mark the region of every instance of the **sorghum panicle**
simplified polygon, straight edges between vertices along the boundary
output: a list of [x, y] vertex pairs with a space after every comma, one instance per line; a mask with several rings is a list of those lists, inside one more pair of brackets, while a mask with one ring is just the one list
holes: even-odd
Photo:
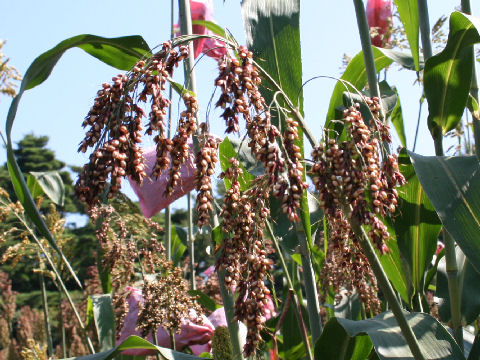
[[396, 208], [398, 195], [395, 187], [403, 185], [405, 180], [399, 171], [396, 156], [389, 154], [381, 148], [391, 142], [388, 126], [379, 119], [381, 109], [377, 97], [366, 100], [372, 114], [372, 118], [367, 125], [364, 121], [357, 104], [344, 110], [344, 123], [347, 140], [339, 144], [335, 139], [328, 139], [313, 150], [312, 156], [315, 163], [312, 169], [314, 176], [314, 184], [319, 193], [318, 197], [327, 219], [330, 231], [326, 265], [322, 271], [322, 278], [325, 290], [332, 286], [337, 293], [343, 287], [349, 291], [356, 289], [362, 299], [372, 311], [379, 311], [379, 303], [375, 296], [376, 282], [369, 265], [355, 238], [348, 219], [341, 209], [346, 206], [351, 206], [351, 216], [367, 228], [370, 239], [381, 253], [389, 250], [385, 243], [390, 237], [386, 226], [378, 216], [384, 217], [393, 215]]
[[196, 207], [197, 215], [197, 223], [199, 227], [209, 224], [210, 213], [213, 211], [213, 201], [211, 177], [215, 171], [215, 166], [218, 160], [217, 151], [218, 147], [216, 139], [207, 132], [207, 123], [202, 123], [200, 126], [202, 130], [202, 135], [200, 139], [200, 147], [196, 157], [195, 183], [195, 187], [198, 192], [197, 195]]

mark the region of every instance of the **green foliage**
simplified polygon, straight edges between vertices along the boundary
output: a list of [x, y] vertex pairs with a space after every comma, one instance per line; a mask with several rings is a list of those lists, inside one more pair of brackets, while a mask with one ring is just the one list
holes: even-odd
[[404, 26], [405, 31], [410, 47], [411, 53], [413, 58], [416, 72], [420, 70], [419, 42], [419, 26], [418, 9], [417, 0], [395, 0], [395, 4], [399, 13], [402, 22]]
[[92, 305], [94, 322], [100, 345], [100, 351], [105, 351], [111, 349], [115, 343], [115, 333], [114, 310], [112, 304], [112, 299], [110, 294], [103, 294], [101, 295], [93, 295], [89, 297], [89, 302], [91, 301]]
[[[372, 344], [379, 359], [411, 359], [412, 355], [401, 333], [394, 316], [390, 311], [366, 320], [356, 321], [338, 318], [332, 318], [327, 324], [321, 337], [315, 346], [315, 359], [365, 359], [369, 348]], [[464, 359], [460, 349], [446, 329], [435, 319], [429, 315], [422, 313], [406, 313], [405, 315], [417, 338], [423, 353], [427, 359], [445, 359], [457, 360]]]
[[218, 326], [215, 330], [214, 334], [212, 338], [212, 352], [214, 360], [233, 360], [233, 351], [232, 346], [230, 340], [229, 333], [227, 328], [222, 326]]
[[409, 152], [410, 157], [416, 173], [421, 184], [437, 213], [445, 228], [457, 243], [475, 268], [480, 270], [480, 243], [478, 236], [480, 229], [480, 175], [478, 159], [474, 156], [440, 157], [431, 157], [423, 156]]
[[453, 12], [450, 18], [450, 29], [448, 41], [444, 50], [427, 61], [424, 75], [425, 93], [429, 106], [428, 126], [433, 137], [444, 134], [456, 127], [460, 120], [468, 100], [473, 71], [473, 58], [470, 50], [473, 44], [480, 42], [480, 22], [477, 18], [457, 12]]

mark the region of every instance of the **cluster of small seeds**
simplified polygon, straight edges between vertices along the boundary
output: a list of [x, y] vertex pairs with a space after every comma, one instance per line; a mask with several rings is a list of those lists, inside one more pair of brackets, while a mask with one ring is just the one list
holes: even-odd
[[184, 93], [183, 98], [186, 108], [181, 114], [181, 118], [178, 127], [176, 135], [172, 139], [171, 146], [172, 150], [170, 153], [172, 161], [169, 171], [169, 180], [165, 192], [165, 196], [171, 195], [178, 184], [180, 179], [180, 168], [186, 161], [189, 155], [189, 150], [188, 139], [195, 133], [197, 125], [196, 124], [196, 113], [198, 109], [198, 104], [196, 98], [192, 95], [188, 93]]
[[258, 177], [252, 187], [242, 193], [240, 189], [239, 177], [242, 173], [238, 160], [233, 158], [228, 161], [231, 165], [221, 176], [230, 180], [232, 186], [228, 190], [224, 200], [222, 214], [223, 218], [222, 227], [223, 232], [227, 234], [223, 240], [223, 252], [217, 263], [217, 267], [225, 270], [225, 285], [238, 292], [235, 308], [236, 319], [246, 321], [248, 326], [247, 340], [244, 349], [245, 356], [252, 355], [261, 339], [260, 331], [264, 328], [265, 316], [264, 307], [270, 290], [266, 286], [264, 281], [272, 265], [271, 259], [267, 258], [268, 253], [263, 238], [263, 233], [266, 219], [270, 214], [267, 206], [268, 194], [265, 177]]
[[198, 192], [196, 201], [197, 221], [198, 226], [201, 227], [209, 224], [210, 213], [213, 211], [213, 205], [212, 184], [211, 177], [215, 171], [215, 166], [218, 160], [217, 151], [218, 147], [216, 139], [212, 136], [208, 134], [206, 122], [199, 125], [202, 130], [202, 136], [200, 140], [200, 148], [197, 153], [196, 160], [195, 183], [195, 187]]
[[[326, 264], [322, 272], [325, 289], [332, 285], [336, 291], [343, 287], [350, 289], [355, 288], [361, 297], [372, 310], [379, 310], [377, 301], [375, 300], [376, 284], [368, 263], [357, 242], [350, 225], [348, 216], [352, 216], [361, 224], [367, 227], [370, 239], [381, 253], [389, 250], [384, 243], [390, 236], [386, 226], [378, 216], [384, 217], [394, 215], [398, 195], [395, 187], [405, 184], [405, 179], [399, 171], [396, 157], [387, 153], [381, 146], [389, 143], [388, 127], [377, 118], [381, 111], [377, 98], [367, 99], [373, 117], [367, 126], [364, 121], [357, 105], [344, 110], [344, 123], [347, 140], [339, 144], [335, 139], [328, 139], [313, 150], [312, 156], [315, 163], [312, 170], [320, 204], [323, 208], [330, 228], [329, 245]], [[345, 215], [341, 209], [351, 207], [351, 213]]]
[[285, 181], [275, 184], [273, 194], [281, 198], [282, 200], [282, 211], [287, 214], [290, 221], [295, 222], [299, 222], [299, 217], [296, 211], [300, 207], [300, 203], [304, 190], [308, 188], [308, 184], [303, 181], [303, 171], [304, 167], [300, 161], [302, 157], [301, 150], [299, 146], [294, 143], [299, 140], [298, 131], [298, 122], [297, 122], [291, 118], [286, 118], [286, 128], [283, 137], [283, 142], [287, 156], [287, 160], [288, 180], [289, 184]]
[[[79, 144], [79, 151], [86, 152], [88, 148], [95, 148], [78, 179], [76, 186], [76, 196], [90, 207], [98, 203], [103, 193], [111, 198], [120, 190], [122, 178], [128, 176], [140, 183], [147, 176], [142, 151], [138, 145], [142, 140], [142, 120], [146, 115], [140, 104], [150, 102], [146, 133], [153, 136], [157, 146], [157, 159], [153, 171], [153, 176], [159, 176], [161, 172], [167, 168], [170, 162], [168, 155], [186, 148], [181, 154], [189, 153], [186, 139], [195, 131], [196, 121], [195, 114], [198, 107], [195, 97], [189, 94], [184, 94], [183, 99], [187, 109], [180, 116], [178, 134], [171, 140], [166, 135], [164, 119], [171, 102], [161, 94], [170, 75], [171, 77], [174, 69], [188, 54], [188, 47], [180, 46], [178, 51], [171, 48], [171, 44], [166, 41], [160, 51], [148, 59], [138, 61], [129, 74], [114, 76], [112, 84], [105, 83], [97, 94], [93, 105], [82, 126], [89, 127], [84, 140]], [[178, 182], [178, 169], [184, 160], [181, 156], [173, 159], [173, 164], [170, 174], [170, 185], [167, 190], [169, 194]]]

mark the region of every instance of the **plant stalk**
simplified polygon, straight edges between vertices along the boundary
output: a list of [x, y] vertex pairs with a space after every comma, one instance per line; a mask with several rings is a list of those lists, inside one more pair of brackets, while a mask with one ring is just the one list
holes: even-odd
[[[67, 357], [66, 334], [65, 331], [64, 320], [61, 306], [62, 300], [62, 295], [60, 291], [58, 291], [59, 303], [59, 326], [61, 334], [63, 359], [64, 358], [65, 360]], [[57, 282], [56, 283], [56, 287], [59, 288], [59, 286]]]
[[292, 281], [284, 258], [283, 253], [279, 245], [278, 240], [274, 234], [271, 226], [270, 222], [266, 221], [266, 226], [273, 243], [276, 252], [279, 258], [281, 266], [286, 278], [288, 288], [292, 295], [294, 303], [294, 312], [300, 327], [302, 337], [305, 347], [307, 354], [309, 360], [313, 360], [312, 352], [305, 325], [301, 311], [300, 303]]
[[225, 274], [225, 270], [221, 270], [218, 272], [220, 291], [222, 297], [226, 319], [233, 351], [233, 360], [243, 360], [243, 355], [242, 355], [240, 334], [238, 322], [235, 318], [235, 314], [233, 294], [225, 287], [224, 280]]
[[[478, 83], [476, 72], [474, 49], [472, 45], [470, 50], [472, 58], [473, 58], [472, 79], [470, 93], [473, 98], [478, 102], [479, 98], [479, 94]], [[473, 129], [475, 144], [475, 154], [480, 161], [480, 120], [473, 116], [472, 117]], [[461, 10], [465, 13], [471, 15], [472, 13], [471, 11], [470, 0], [461, 0]]]
[[43, 309], [45, 326], [47, 342], [48, 354], [53, 357], [53, 344], [52, 340], [51, 327], [49, 319], [48, 302], [45, 283], [45, 278], [43, 274], [43, 265], [41, 261], [40, 254], [37, 253], [39, 264], [40, 271], [39, 274], [39, 278], [42, 296], [42, 305]]
[[304, 230], [302, 226], [297, 226], [297, 236], [300, 246], [300, 251], [305, 287], [307, 302], [307, 308], [310, 320], [310, 328], [313, 345], [320, 338], [322, 331], [322, 324], [320, 314], [320, 309], [314, 271], [313, 268], [310, 253], [310, 244], [308, 244]]
[[[448, 283], [452, 324], [455, 339], [458, 345], [463, 349], [463, 332], [460, 319], [461, 319], [460, 298], [458, 279], [458, 267], [456, 262], [455, 247], [454, 241], [443, 227], [443, 234], [445, 249], [446, 262]], [[425, 62], [432, 56], [432, 49], [430, 37], [430, 30], [427, 0], [418, 0], [418, 7], [420, 30]], [[437, 127], [432, 134], [434, 142], [436, 156], [443, 156], [443, 135], [441, 127]]]
[[400, 304], [397, 299], [394, 291], [383, 269], [379, 260], [365, 231], [356, 219], [351, 215], [352, 211], [351, 206], [342, 205], [342, 209], [345, 215], [349, 220], [356, 237], [357, 237], [364, 253], [368, 260], [371, 266], [380, 287], [395, 317], [403, 335], [413, 355], [416, 360], [424, 360], [425, 358], [421, 351], [420, 346], [411, 327], [408, 323]]
[[192, 208], [190, 192], [187, 196], [188, 219], [188, 250], [190, 257], [189, 263], [190, 273], [190, 286], [191, 290], [196, 290], [195, 275], [194, 250], [194, 236], [193, 231]]
[[449, 295], [451, 316], [451, 324], [456, 342], [462, 351], [463, 353], [464, 349], [463, 330], [461, 322], [461, 295], [458, 276], [458, 266], [456, 256], [455, 245], [454, 241], [448, 232], [443, 227], [443, 236], [445, 248], [445, 256]]
[[375, 63], [371, 42], [370, 32], [368, 24], [364, 5], [363, 0], [353, 0], [355, 8], [357, 22], [360, 36], [366, 71], [370, 93], [372, 97], [380, 97], [380, 93], [378, 85], [377, 77], [377, 73]]

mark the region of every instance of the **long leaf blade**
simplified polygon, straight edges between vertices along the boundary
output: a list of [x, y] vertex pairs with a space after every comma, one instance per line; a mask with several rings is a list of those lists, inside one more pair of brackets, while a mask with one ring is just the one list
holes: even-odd
[[419, 44], [419, 28], [418, 7], [417, 0], [395, 0], [395, 4], [399, 13], [401, 21], [402, 21], [413, 58], [415, 66], [415, 70], [418, 71], [420, 70]]
[[68, 261], [60, 249], [40, 214], [30, 193], [26, 182], [14, 156], [11, 136], [11, 132], [20, 100], [24, 92], [35, 87], [47, 79], [57, 62], [66, 51], [73, 47], [79, 47], [91, 55], [108, 64], [123, 69], [129, 69], [141, 56], [150, 51], [145, 41], [139, 36], [132, 36], [120, 38], [104, 38], [92, 35], [80, 35], [64, 40], [55, 47], [37, 57], [27, 70], [23, 78], [18, 94], [13, 100], [9, 109], [6, 122], [7, 152], [7, 160], [8, 168], [15, 191], [18, 198], [24, 207], [27, 214], [40, 232], [57, 252], [77, 283], [81, 287], [80, 282]]
[[478, 161], [475, 156], [441, 157], [428, 157], [409, 152], [415, 171], [421, 184], [437, 213], [445, 228], [461, 248], [476, 269], [480, 272], [480, 170]]
[[480, 42], [480, 19], [458, 12], [453, 12], [450, 18], [450, 31], [446, 47], [442, 52], [428, 59], [424, 73], [424, 88], [429, 107], [428, 126], [433, 135], [442, 132], [443, 134], [455, 128], [461, 118], [468, 99], [473, 70], [473, 59], [471, 55], [471, 45]]

